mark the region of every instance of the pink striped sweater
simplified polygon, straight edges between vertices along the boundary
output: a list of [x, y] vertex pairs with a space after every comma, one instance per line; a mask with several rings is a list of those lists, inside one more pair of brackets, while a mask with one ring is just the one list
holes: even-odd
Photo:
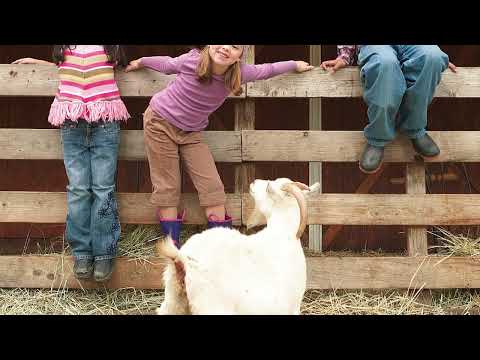
[[65, 51], [65, 61], [58, 65], [58, 70], [60, 82], [57, 94], [51, 106], [48, 122], [55, 126], [60, 126], [68, 119], [75, 121], [79, 119], [84, 119], [88, 122], [127, 120], [130, 116], [121, 98], [114, 76], [114, 64], [110, 63], [102, 45], [77, 45]]

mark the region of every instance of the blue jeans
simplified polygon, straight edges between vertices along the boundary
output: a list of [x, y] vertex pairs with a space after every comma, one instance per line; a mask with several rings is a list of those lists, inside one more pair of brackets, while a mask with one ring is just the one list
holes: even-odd
[[64, 163], [69, 182], [67, 189], [67, 203], [68, 209], [66, 223], [66, 238], [71, 247], [74, 257], [78, 259], [86, 259], [93, 258], [97, 260], [114, 258], [116, 254], [117, 244], [120, 234], [120, 225], [115, 190], [118, 151], [120, 136], [120, 127], [118, 122], [87, 123], [84, 119], [77, 122], [67, 121], [61, 128], [64, 156]]
[[362, 45], [359, 50], [358, 63], [361, 68], [361, 79], [364, 90], [363, 98], [368, 106], [368, 115], [369, 123], [363, 132], [369, 144], [382, 147], [395, 138], [397, 128], [411, 139], [419, 138], [425, 135], [427, 123], [427, 109], [433, 98], [435, 90], [440, 81], [442, 72], [448, 68], [449, 57], [435, 45]]

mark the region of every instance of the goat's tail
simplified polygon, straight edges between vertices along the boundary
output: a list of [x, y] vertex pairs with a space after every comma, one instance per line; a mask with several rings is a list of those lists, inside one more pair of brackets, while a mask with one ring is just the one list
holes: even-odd
[[184, 257], [176, 246], [171, 236], [167, 236], [162, 240], [157, 241], [156, 247], [157, 255], [163, 256], [173, 261], [176, 276], [181, 285], [184, 286], [184, 281], [186, 272], [185, 265], [187, 259]]
[[167, 236], [163, 239], [157, 241], [156, 245], [156, 249], [157, 255], [163, 256], [168, 258], [174, 261], [174, 262], [181, 257], [180, 251], [177, 249], [171, 236]]

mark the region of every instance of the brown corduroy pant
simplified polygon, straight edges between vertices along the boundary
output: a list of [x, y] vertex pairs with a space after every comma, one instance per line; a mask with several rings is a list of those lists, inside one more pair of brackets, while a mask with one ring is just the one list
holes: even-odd
[[200, 206], [205, 207], [224, 205], [226, 201], [226, 197], [223, 184], [216, 168], [214, 160], [208, 147], [202, 140], [202, 132], [186, 132], [176, 127], [156, 114], [149, 106], [144, 115], [144, 136], [146, 153], [149, 161], [151, 181], [153, 186], [151, 201], [154, 205], [161, 207], [178, 207], [181, 193], [180, 157], [182, 160], [186, 170], [199, 194]]

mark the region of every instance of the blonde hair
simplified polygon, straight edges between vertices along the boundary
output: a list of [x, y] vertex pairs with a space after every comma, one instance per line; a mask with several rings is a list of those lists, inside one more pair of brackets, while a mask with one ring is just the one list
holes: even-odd
[[[227, 70], [224, 75], [225, 83], [226, 88], [231, 91], [234, 95], [241, 95], [243, 91], [241, 84], [241, 70], [240, 61], [236, 61], [235, 63], [230, 66]], [[209, 53], [209, 49], [207, 45], [201, 50], [200, 60], [196, 70], [196, 72], [198, 79], [201, 83], [210, 82], [213, 74], [212, 69], [212, 65]]]

